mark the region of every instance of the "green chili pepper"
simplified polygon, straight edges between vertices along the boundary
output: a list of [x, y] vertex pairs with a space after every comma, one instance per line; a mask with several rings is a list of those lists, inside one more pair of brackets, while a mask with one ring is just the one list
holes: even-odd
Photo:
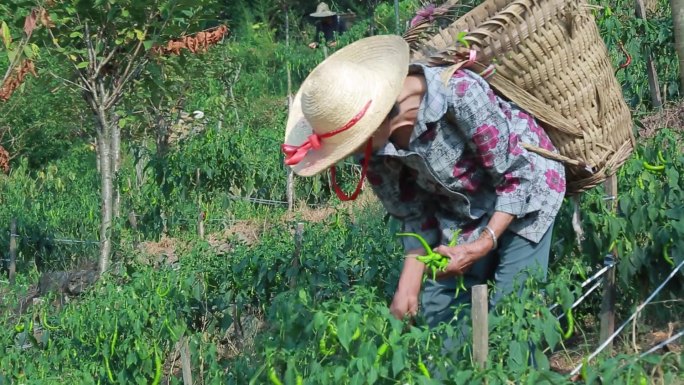
[[114, 332], [110, 341], [110, 357], [113, 357], [115, 352], [116, 342], [118, 338], [118, 317], [116, 317], [115, 320], [115, 328]]
[[162, 289], [162, 285], [160, 283], [160, 285], [156, 287], [156, 291], [157, 295], [161, 298], [165, 297], [170, 291], [171, 289], [171, 285], [172, 284], [168, 283], [168, 279], [166, 279], [167, 283], [166, 288]]
[[645, 161], [643, 161], [643, 165], [646, 170], [654, 172], [660, 172], [664, 170], [666, 166], [662, 165], [657, 165], [659, 166], [652, 165], [649, 163]]
[[389, 344], [385, 342], [378, 348], [378, 349], [375, 360], [375, 365], [377, 366], [380, 362], [382, 358], [386, 353], [389, 348]]
[[567, 319], [568, 323], [568, 330], [564, 332], [563, 331], [560, 326], [560, 324], [557, 324], [557, 328], [561, 334], [564, 340], [565, 339], [566, 340], [572, 336], [574, 332], [574, 319], [571, 307], [566, 310], [566, 311], [565, 315]]
[[319, 341], [319, 348], [321, 352], [322, 353], [326, 356], [332, 355], [335, 354], [336, 350], [334, 343], [333, 345], [332, 343], [330, 347], [327, 346], [327, 332], [324, 332], [324, 333], [322, 337]]
[[422, 360], [422, 358], [419, 354], [419, 360], [417, 364], [419, 370], [422, 375], [429, 379], [431, 379], [430, 373], [425, 365]]
[[58, 327], [54, 326], [48, 324], [46, 315], [47, 311], [43, 311], [41, 315], [41, 323], [45, 329], [50, 330], [55, 330], [59, 329]]
[[167, 317], [164, 321], [164, 324], [172, 338], [175, 342], [178, 338], [177, 337], [177, 335], [170, 326], [169, 322]]
[[445, 271], [450, 259], [440, 254], [436, 253], [431, 249], [427, 243], [420, 235], [413, 233], [398, 233], [397, 236], [411, 236], [416, 238], [420, 241], [426, 252], [426, 255], [416, 257], [417, 260], [425, 264], [427, 268], [431, 269], [432, 273], [432, 279], [435, 280], [438, 271]]
[[296, 379], [296, 385], [303, 385], [303, 377], [299, 374], [297, 374]]
[[657, 154], [658, 160], [662, 163], [667, 163], [663, 155], [661, 150], [658, 150]]
[[673, 260], [669, 254], [668, 250], [671, 245], [672, 242], [671, 241], [666, 244], [663, 250], [663, 257], [665, 261], [673, 267], [675, 266], [674, 260]]
[[268, 377], [272, 384], [275, 385], [283, 385], [282, 381], [280, 381], [274, 368], [271, 366], [269, 369]]
[[110, 363], [108, 358], [105, 353], [105, 355], [103, 355], [104, 359], [105, 368], [107, 376], [110, 382], [111, 383], [115, 383], [113, 376], [113, 374], [111, 370]]
[[162, 367], [161, 357], [160, 356], [157, 349], [157, 348], [156, 344], [154, 347], [155, 365], [155, 375], [151, 384], [152, 385], [159, 385], [160, 381], [161, 381]]
[[354, 335], [353, 333], [352, 338], [351, 340], [354, 341], [358, 339], [361, 335], [361, 332], [359, 327], [358, 326], [355, 330]]

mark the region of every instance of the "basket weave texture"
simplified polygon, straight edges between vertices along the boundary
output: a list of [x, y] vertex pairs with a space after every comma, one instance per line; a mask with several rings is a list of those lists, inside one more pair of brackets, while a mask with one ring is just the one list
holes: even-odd
[[464, 47], [456, 41], [460, 32], [468, 31], [464, 38], [477, 53], [477, 62], [469, 68], [480, 70], [491, 64], [496, 65], [496, 73], [487, 80], [495, 90], [531, 113], [539, 120], [552, 141], [559, 150], [561, 156], [527, 145], [528, 150], [565, 162], [567, 173], [567, 195], [575, 195], [600, 184], [629, 158], [634, 146], [631, 115], [613, 71], [606, 46], [600, 36], [589, 5], [583, 0], [488, 0], [420, 43], [412, 53], [412, 60], [425, 60], [435, 65], [465, 63]]

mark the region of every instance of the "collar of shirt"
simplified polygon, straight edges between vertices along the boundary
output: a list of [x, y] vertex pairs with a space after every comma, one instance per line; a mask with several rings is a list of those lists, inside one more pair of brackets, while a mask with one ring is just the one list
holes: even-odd
[[448, 103], [448, 90], [440, 76], [445, 67], [429, 67], [420, 63], [415, 63], [410, 65], [409, 70], [409, 74], [421, 73], [425, 76], [426, 82], [426, 91], [421, 102], [416, 122], [409, 143], [409, 149], [405, 150], [398, 148], [391, 142], [387, 142], [385, 146], [381, 148], [374, 153], [375, 156], [404, 156], [416, 153], [416, 141], [427, 129], [427, 124], [435, 122], [441, 119], [447, 111]]

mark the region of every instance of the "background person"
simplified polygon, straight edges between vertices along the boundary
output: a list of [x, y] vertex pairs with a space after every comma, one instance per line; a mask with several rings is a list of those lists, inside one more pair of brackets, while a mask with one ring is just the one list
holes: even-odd
[[323, 2], [320, 2], [317, 7], [316, 12], [309, 14], [316, 19], [316, 29], [314, 41], [309, 44], [309, 47], [313, 49], [317, 48], [321, 42], [326, 44], [330, 47], [335, 47], [337, 44], [337, 37], [345, 32], [345, 25], [338, 14], [335, 12], [331, 11], [327, 4]]

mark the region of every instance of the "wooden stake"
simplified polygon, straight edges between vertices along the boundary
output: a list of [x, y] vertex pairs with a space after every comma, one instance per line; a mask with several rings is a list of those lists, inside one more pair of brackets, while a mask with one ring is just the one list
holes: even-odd
[[17, 242], [16, 239], [17, 235], [17, 231], [16, 218], [12, 218], [10, 226], [10, 235], [9, 258], [9, 281], [12, 286], [15, 282], [16, 266]]
[[[291, 168], [286, 166], [287, 172], [286, 197], [288, 207], [288, 211], [292, 211], [294, 206], [295, 193], [294, 188], [294, 174]], [[286, 63], [287, 83], [288, 107], [288, 112], [292, 103], [292, 88], [291, 67], [288, 54], [288, 58]], [[290, 32], [289, 24], [289, 6], [285, 4], [285, 18], [286, 40], [286, 48], [289, 53], [289, 30]]]
[[198, 220], [198, 235], [200, 239], [204, 240], [205, 230], [205, 213], [202, 209], [201, 193], [199, 193], [200, 181], [200, 170], [198, 167], [196, 170], [196, 188], [198, 192], [198, 207], [199, 211]]
[[[613, 333], [615, 329], [615, 300], [616, 296], [615, 273], [615, 266], [606, 273], [604, 278], [603, 289], [603, 295], [600, 316], [600, 343], [605, 342]], [[612, 210], [616, 210], [617, 206], [617, 176], [614, 174], [607, 178], [604, 184], [605, 191], [608, 198], [612, 198]], [[617, 260], [617, 250], [612, 250], [613, 255], [615, 260]], [[612, 341], [606, 348], [609, 353], [612, 349]]]
[[192, 372], [190, 354], [187, 337], [183, 336], [179, 342], [180, 346], [180, 355], [182, 372], [183, 382], [184, 385], [193, 385]]
[[297, 272], [300, 266], [299, 260], [300, 258], [303, 239], [304, 223], [299, 222], [297, 225], [295, 232], [295, 245], [293, 255], [292, 264], [292, 268], [293, 274], [290, 280], [289, 287], [293, 289], [296, 285], [296, 278]]
[[473, 343], [473, 356], [476, 363], [480, 368], [485, 368], [488, 354], [488, 289], [486, 284], [481, 285], [476, 285], [472, 287], [472, 309]]
[[[649, 85], [651, 96], [651, 100], [654, 108], [661, 109], [663, 104], [660, 90], [659, 86], [659, 82], [656, 70], [653, 59], [650, 53], [647, 60], [647, 73]], [[646, 8], [643, 0], [636, 0], [636, 13], [637, 17], [646, 20]]]

